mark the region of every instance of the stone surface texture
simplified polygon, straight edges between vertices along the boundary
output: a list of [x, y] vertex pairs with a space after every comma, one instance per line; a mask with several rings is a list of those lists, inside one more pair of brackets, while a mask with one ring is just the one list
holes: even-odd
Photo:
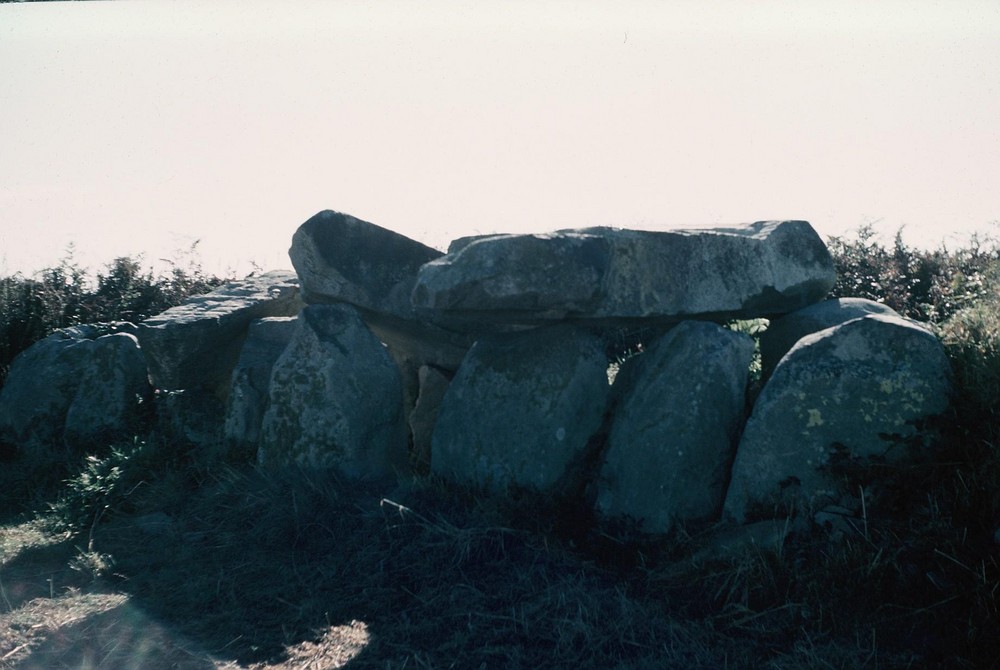
[[69, 447], [76, 448], [105, 444], [117, 440], [130, 438], [135, 434], [141, 403], [149, 401], [150, 391], [145, 361], [135, 336], [125, 331], [101, 336], [93, 340], [83, 340], [79, 346], [82, 359], [79, 373], [77, 390], [66, 414], [64, 432], [64, 439]]
[[268, 404], [262, 422], [258, 463], [266, 467], [294, 465], [316, 468], [333, 468], [353, 478], [378, 478], [392, 475], [406, 466], [406, 432], [399, 371], [383, 346], [368, 329], [354, 306], [345, 305], [310, 305], [301, 312], [290, 342], [273, 366], [270, 382]]
[[427, 318], [452, 328], [483, 329], [498, 325], [535, 325], [570, 319], [587, 321], [638, 320], [676, 322], [690, 318], [717, 320], [786, 314], [822, 299], [835, 282], [835, 272], [828, 249], [810, 225], [803, 221], [770, 221], [729, 228], [652, 232], [599, 227], [560, 231], [542, 235], [504, 235], [469, 238], [453, 246], [454, 251], [421, 267], [412, 296], [414, 306]]
[[413, 317], [413, 309], [409, 299], [418, 270], [422, 265], [443, 255], [441, 252], [395, 232], [343, 213], [327, 210], [317, 214], [301, 225], [293, 235], [289, 256], [301, 283], [303, 299], [310, 304], [349, 303], [360, 308], [408, 319]]
[[442, 256], [442, 252], [395, 232], [343, 213], [327, 210], [317, 214], [301, 225], [294, 235], [289, 255], [300, 281], [305, 302], [309, 304], [327, 304], [348, 303], [357, 307], [369, 328], [393, 350], [394, 357], [403, 365], [411, 362], [414, 371], [425, 363], [455, 371], [473, 341], [464, 335], [440, 328], [417, 317], [410, 299], [419, 269], [426, 263]]
[[645, 353], [627, 360], [615, 383], [617, 400], [598, 483], [597, 510], [605, 517], [627, 517], [640, 522], [643, 532], [667, 533], [677, 521], [700, 521], [716, 518], [721, 510], [737, 438], [744, 418], [747, 378], [755, 344], [751, 338], [708, 322], [684, 321], [646, 349]]
[[295, 275], [285, 271], [273, 271], [225, 285], [207, 294], [190, 297], [182, 304], [140, 323], [138, 337], [146, 357], [151, 381], [159, 390], [209, 390], [224, 400], [229, 391], [232, 373], [250, 323], [260, 317], [293, 316], [303, 307]]
[[760, 337], [760, 346], [762, 373], [763, 378], [768, 378], [780, 360], [801, 338], [818, 331], [858, 318], [873, 314], [882, 314], [892, 316], [900, 316], [897, 312], [886, 305], [862, 298], [838, 298], [816, 303], [772, 321]]
[[546, 492], [561, 486], [563, 478], [585, 454], [589, 439], [600, 427], [609, 392], [606, 358], [600, 338], [568, 326], [556, 326], [521, 334], [484, 336], [472, 347], [445, 394], [432, 435], [432, 471], [451, 480], [497, 492], [513, 487]]
[[844, 492], [834, 470], [847, 459], [862, 464], [870, 460], [890, 463], [907, 458], [906, 450], [892, 440], [883, 439], [888, 435], [910, 436], [915, 432], [913, 422], [943, 412], [948, 405], [951, 388], [949, 363], [939, 340], [929, 331], [897, 316], [870, 315], [805, 336], [783, 357], [758, 398], [739, 445], [724, 509], [726, 516], [737, 521], [783, 514], [789, 505], [813, 511], [837, 501]]
[[206, 463], [215, 461], [225, 456], [222, 444], [222, 430], [225, 413], [225, 404], [216, 394], [206, 390], [158, 391], [155, 396], [158, 430], [175, 448], [185, 447], [190, 448], [200, 462]]
[[260, 437], [261, 424], [267, 405], [272, 370], [275, 363], [290, 342], [296, 326], [297, 317], [270, 317], [252, 322], [232, 376], [232, 387], [228, 398], [223, 428], [223, 437], [229, 457], [239, 461], [252, 461], [256, 459], [256, 452]]
[[117, 426], [117, 422], [128, 422], [138, 415], [140, 399], [148, 394], [144, 360], [139, 352], [133, 323], [92, 324], [59, 330], [29, 347], [13, 361], [0, 395], [0, 440], [27, 452], [62, 448], [69, 419], [69, 442], [73, 445], [90, 438], [100, 438]]

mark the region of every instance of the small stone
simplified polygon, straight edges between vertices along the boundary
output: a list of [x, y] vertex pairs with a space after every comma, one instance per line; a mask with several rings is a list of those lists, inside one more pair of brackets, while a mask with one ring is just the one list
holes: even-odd
[[412, 439], [413, 455], [412, 459], [418, 471], [425, 472], [430, 468], [432, 435], [444, 397], [450, 383], [450, 378], [440, 370], [429, 366], [421, 366], [418, 372], [419, 392], [415, 405], [408, 418]]

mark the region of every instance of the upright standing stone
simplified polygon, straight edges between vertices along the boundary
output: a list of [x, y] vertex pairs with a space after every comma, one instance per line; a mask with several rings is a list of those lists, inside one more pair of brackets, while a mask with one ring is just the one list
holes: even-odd
[[406, 467], [406, 434], [399, 371], [383, 346], [367, 328], [355, 308], [348, 305], [311, 305], [302, 310], [290, 342], [274, 365], [270, 381], [268, 406], [263, 417], [258, 462], [267, 467], [292, 464], [315, 468], [333, 468], [352, 478], [377, 478], [391, 475]]
[[425, 365], [418, 370], [419, 393], [416, 402], [408, 417], [409, 428], [412, 437], [413, 461], [418, 471], [425, 472], [430, 468], [432, 435], [444, 396], [450, 383], [449, 377], [439, 370]]
[[744, 417], [745, 391], [754, 346], [753, 339], [708, 322], [684, 321], [646, 349], [645, 353], [627, 360], [615, 383], [617, 402], [598, 484], [597, 509], [605, 517], [627, 517], [642, 522], [642, 530], [652, 533], [668, 532], [676, 521], [710, 520], [720, 514], [737, 437]]
[[447, 390], [436, 422], [432, 439], [432, 471], [451, 480], [499, 492], [515, 486], [549, 493], [558, 487], [576, 463], [586, 456], [588, 441], [601, 424], [608, 397], [607, 362], [600, 338], [568, 326], [556, 326], [526, 333], [483, 337], [472, 347]]
[[223, 448], [223, 423], [226, 407], [224, 403], [216, 394], [203, 390], [178, 390], [176, 391], [159, 391], [154, 398], [156, 410], [158, 431], [174, 449], [183, 447], [191, 451], [202, 464], [208, 464], [225, 455]]
[[943, 412], [948, 406], [951, 387], [949, 362], [939, 341], [931, 332], [904, 319], [885, 315], [869, 315], [804, 337], [784, 356], [759, 396], [739, 444], [723, 512], [738, 522], [785, 514], [790, 506], [811, 512], [855, 491], [842, 491], [842, 482], [832, 470], [839, 462], [896, 462], [907, 459], [906, 449], [886, 436], [905, 438], [915, 433], [913, 422]]
[[85, 352], [79, 373], [77, 390], [66, 414], [64, 438], [69, 447], [81, 447], [132, 438], [141, 429], [138, 424], [140, 404], [149, 401], [150, 391], [145, 360], [134, 335], [126, 332], [119, 332], [84, 341], [81, 345]]
[[260, 437], [261, 424], [267, 405], [272, 370], [274, 365], [291, 340], [296, 324], [296, 317], [271, 317], [252, 322], [232, 377], [232, 389], [229, 395], [223, 429], [223, 438], [228, 455], [237, 460], [255, 460]]

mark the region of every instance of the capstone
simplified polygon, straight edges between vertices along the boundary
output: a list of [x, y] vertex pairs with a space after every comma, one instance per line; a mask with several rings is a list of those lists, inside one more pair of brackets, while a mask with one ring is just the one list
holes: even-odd
[[392, 350], [397, 362], [412, 363], [413, 384], [420, 365], [429, 364], [448, 370], [456, 370], [472, 342], [467, 336], [441, 328], [417, 317], [410, 298], [418, 271], [424, 264], [441, 256], [442, 252], [390, 230], [343, 213], [327, 210], [317, 214], [301, 225], [294, 234], [289, 255], [302, 287], [304, 301], [309, 304], [350, 304], [356, 307], [370, 329]]
[[453, 246], [454, 252], [425, 264], [419, 272], [412, 296], [413, 304], [424, 317], [447, 328], [486, 332], [572, 320], [589, 325], [613, 322], [674, 323], [687, 319], [724, 320], [784, 314], [821, 300], [835, 283], [835, 271], [827, 247], [806, 221], [770, 221], [729, 228], [651, 232], [601, 227], [559, 231], [542, 235], [501, 235], [467, 239]]
[[230, 391], [231, 379], [248, 327], [253, 320], [266, 317], [294, 316], [303, 307], [295, 275], [284, 271], [274, 271], [227, 284], [209, 293], [190, 297], [184, 303], [140, 323], [138, 337], [148, 362], [150, 379], [156, 388], [165, 391], [187, 390], [196, 391], [204, 390], [216, 394], [223, 402]]

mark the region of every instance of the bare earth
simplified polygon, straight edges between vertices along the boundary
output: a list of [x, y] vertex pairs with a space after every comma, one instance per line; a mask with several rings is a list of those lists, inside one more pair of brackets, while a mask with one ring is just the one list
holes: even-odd
[[173, 633], [134, 604], [130, 595], [117, 591], [112, 580], [94, 574], [108, 567], [100, 564], [102, 557], [74, 546], [66, 536], [52, 536], [31, 523], [0, 528], [0, 669], [96, 668], [201, 670], [205, 669], [236, 670], [333, 669], [342, 667], [366, 646], [371, 638], [365, 624], [357, 621], [317, 632], [316, 641], [305, 641], [286, 647], [284, 662], [241, 664], [224, 660]]

